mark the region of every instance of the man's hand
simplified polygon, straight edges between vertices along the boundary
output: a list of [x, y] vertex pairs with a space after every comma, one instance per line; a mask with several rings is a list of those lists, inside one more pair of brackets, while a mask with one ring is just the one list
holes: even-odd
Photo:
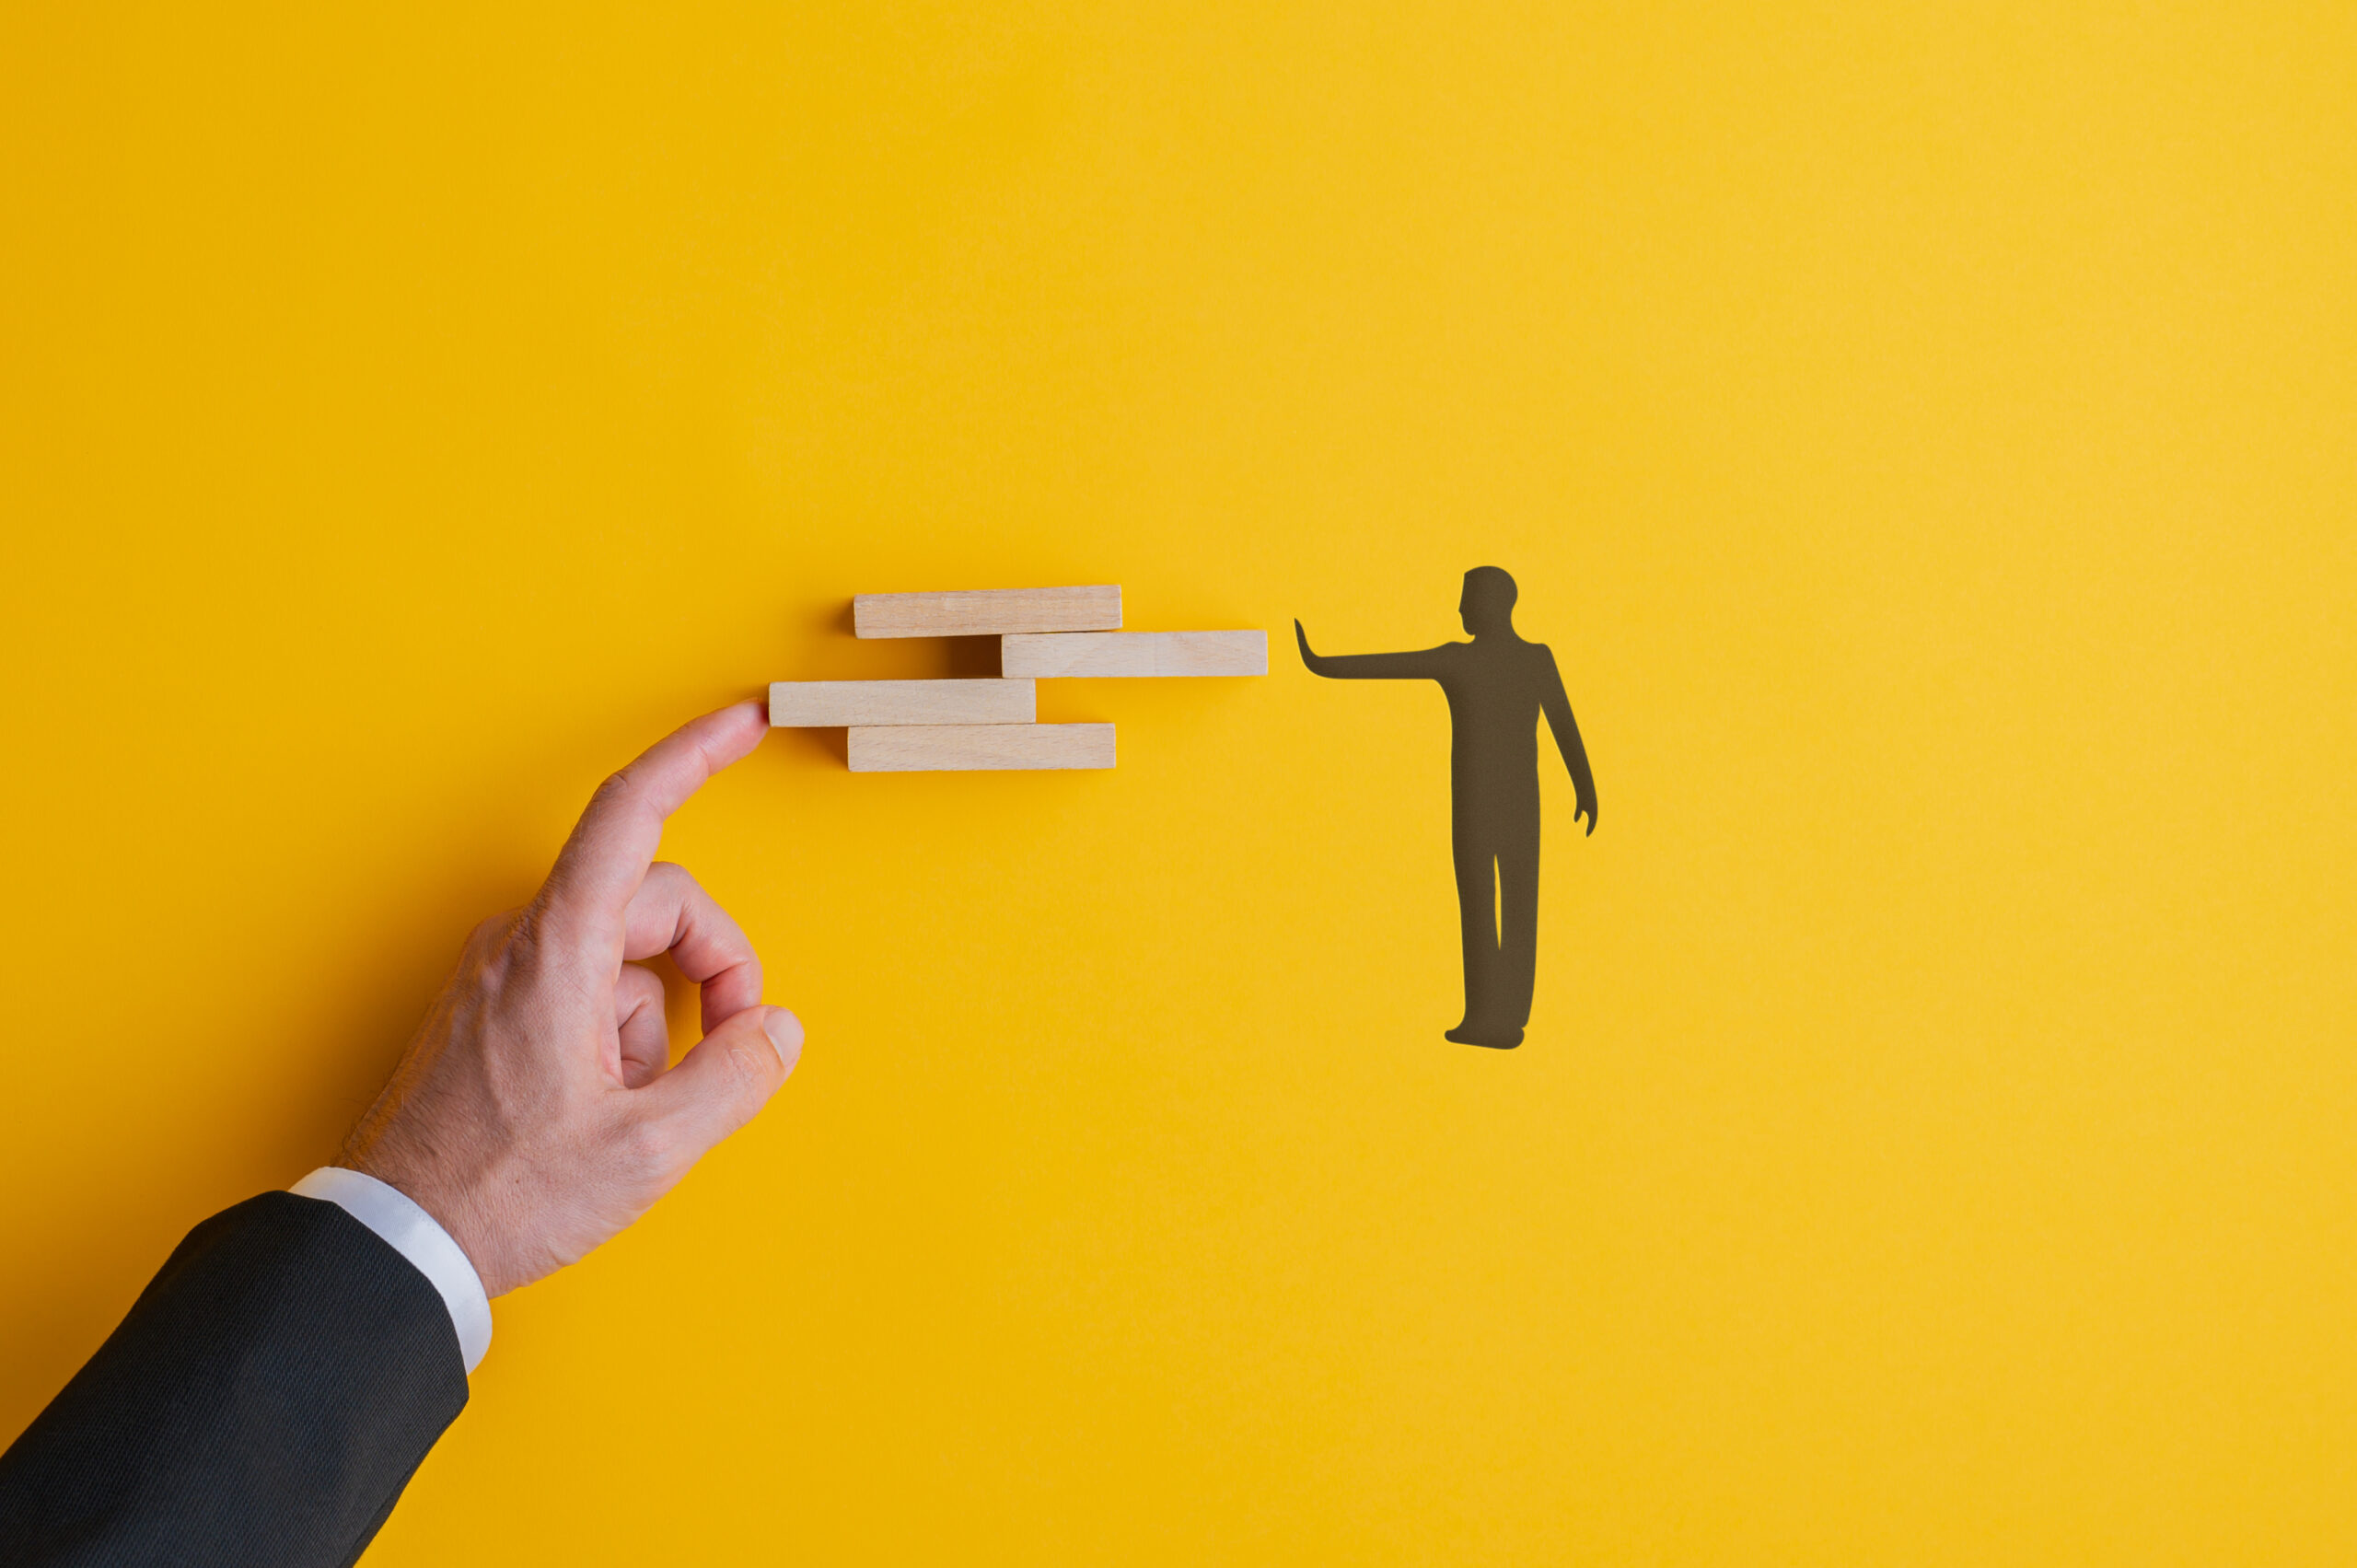
[[[716, 772], [751, 751], [768, 728], [761, 704], [749, 702], [702, 716], [667, 738], [600, 786], [531, 903], [482, 923], [382, 1094], [352, 1134], [338, 1163], [390, 1183], [425, 1209], [468, 1254], [487, 1294], [494, 1297], [573, 1262], [634, 1221], [714, 1144], [750, 1119], [783, 1084], [798, 1059], [804, 1029], [792, 1012], [761, 1005], [761, 969], [742, 931], [683, 868], [653, 861], [665, 819]], [[704, 1039], [669, 1069], [662, 981], [635, 961], [666, 952], [700, 989]]]

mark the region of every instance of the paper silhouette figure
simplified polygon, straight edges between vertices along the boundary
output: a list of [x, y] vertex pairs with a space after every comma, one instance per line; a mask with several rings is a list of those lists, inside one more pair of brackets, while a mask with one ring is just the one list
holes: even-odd
[[1545, 645], [1524, 640], [1511, 624], [1517, 586], [1501, 567], [1481, 566], [1466, 573], [1458, 611], [1471, 640], [1414, 652], [1330, 656], [1315, 654], [1298, 620], [1295, 622], [1302, 657], [1310, 671], [1332, 679], [1426, 679], [1440, 684], [1451, 713], [1452, 843], [1462, 926], [1465, 1006], [1463, 1022], [1445, 1034], [1451, 1041], [1501, 1049], [1521, 1044], [1534, 997], [1540, 823], [1536, 725], [1544, 714], [1575, 786], [1575, 818], [1585, 816], [1591, 834], [1596, 822], [1596, 793], [1589, 764], [1552, 653]]

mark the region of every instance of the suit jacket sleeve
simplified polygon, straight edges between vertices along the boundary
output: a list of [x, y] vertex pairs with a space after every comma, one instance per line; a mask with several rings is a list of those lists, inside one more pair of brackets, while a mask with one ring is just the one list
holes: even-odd
[[206, 1219], [183, 1240], [113, 1334], [0, 1459], [0, 1562], [33, 1568], [150, 1563], [281, 1565], [298, 1568], [352, 1563], [377, 1532], [417, 1465], [467, 1401], [467, 1380], [450, 1314], [432, 1283], [399, 1252], [335, 1203], [273, 1191]]

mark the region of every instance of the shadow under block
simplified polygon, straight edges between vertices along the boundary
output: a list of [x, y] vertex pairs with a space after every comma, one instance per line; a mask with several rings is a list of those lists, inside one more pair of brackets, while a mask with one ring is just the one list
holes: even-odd
[[858, 595], [853, 599], [854, 632], [860, 638], [929, 637], [1113, 630], [1121, 625], [1120, 588], [1116, 585], [1052, 588]]
[[1002, 673], [1008, 677], [1223, 677], [1267, 675], [1266, 633], [1257, 630], [1154, 633], [1095, 633], [1006, 635], [1002, 639]]
[[947, 725], [911, 726], [854, 726], [848, 729], [848, 765], [851, 772], [1109, 769], [1115, 767], [1114, 725], [1108, 723], [1042, 725]]
[[1016, 726], [1031, 725], [1036, 717], [1036, 688], [1030, 679], [951, 679], [772, 682], [768, 711], [772, 727], [815, 727], [898, 726]]

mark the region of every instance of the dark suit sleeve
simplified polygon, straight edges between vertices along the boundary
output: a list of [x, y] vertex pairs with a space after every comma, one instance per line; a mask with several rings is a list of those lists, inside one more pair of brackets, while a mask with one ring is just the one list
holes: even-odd
[[200, 1224], [178, 1248], [117, 1330], [0, 1459], [0, 1562], [21, 1568], [132, 1564], [342, 1565], [353, 1562], [380, 1527], [414, 1469], [468, 1399], [465, 1368], [447, 1307], [424, 1273], [337, 1204], [275, 1191], [244, 1202]]

